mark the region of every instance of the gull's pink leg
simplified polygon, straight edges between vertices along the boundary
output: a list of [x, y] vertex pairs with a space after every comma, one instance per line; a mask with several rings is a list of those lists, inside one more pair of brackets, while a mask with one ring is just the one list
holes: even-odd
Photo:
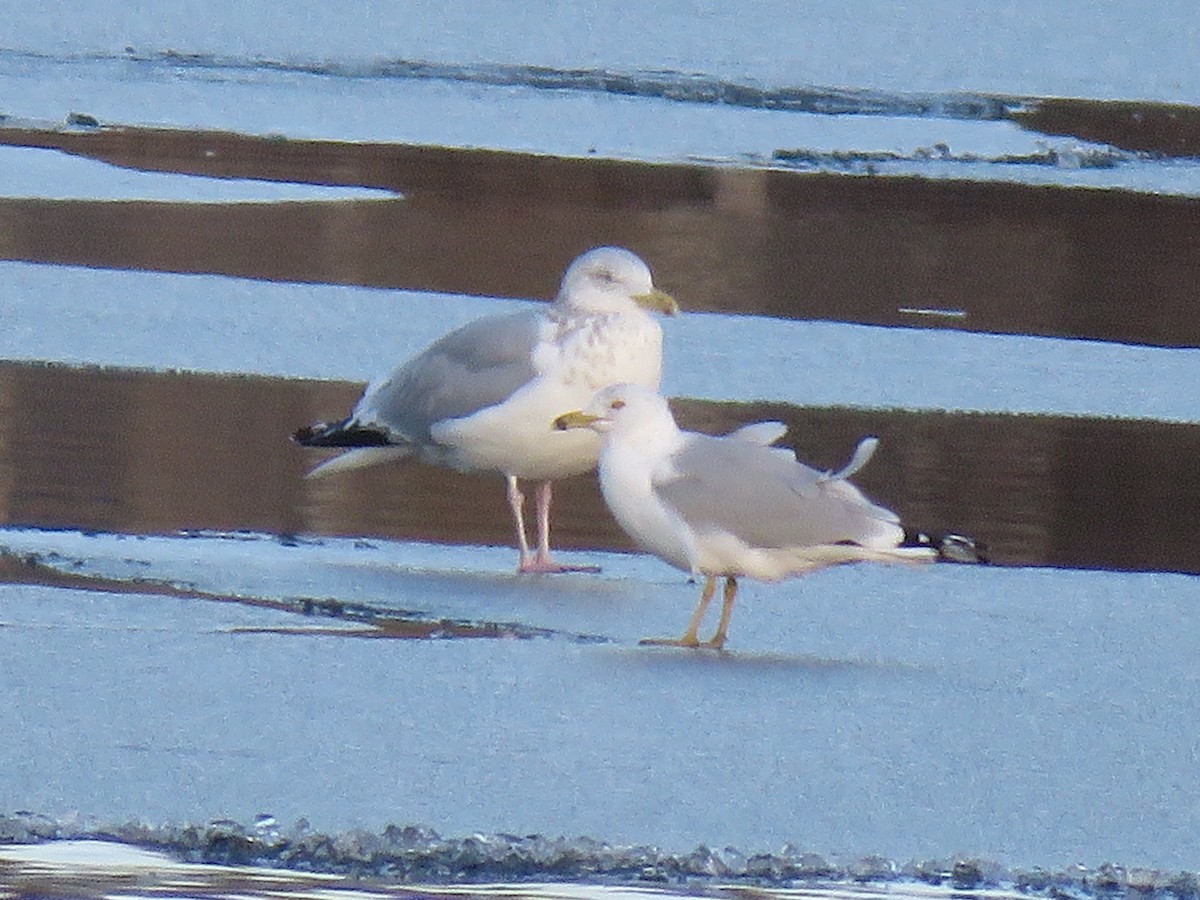
[[552, 500], [552, 482], [544, 481], [538, 484], [536, 495], [536, 516], [537, 522], [538, 544], [536, 559], [539, 565], [552, 565], [550, 550], [549, 531], [550, 533], [549, 512]]
[[532, 565], [533, 559], [527, 539], [523, 512], [524, 496], [519, 487], [516, 476], [506, 475], [507, 485], [507, 496], [515, 526], [519, 553], [519, 572], [528, 571], [527, 566]]
[[538, 484], [536, 495], [536, 509], [538, 544], [536, 555], [531, 559], [524, 553], [519, 571], [538, 573], [587, 572], [599, 572], [599, 566], [575, 566], [560, 564], [552, 559], [550, 549], [550, 518], [549, 514], [552, 498], [552, 482], [547, 480]]

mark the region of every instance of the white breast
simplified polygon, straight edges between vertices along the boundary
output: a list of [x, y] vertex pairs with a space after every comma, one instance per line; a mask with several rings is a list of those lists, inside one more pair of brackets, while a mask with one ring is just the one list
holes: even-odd
[[694, 536], [689, 528], [675, 512], [654, 493], [652, 482], [653, 459], [645, 454], [641, 448], [610, 441], [599, 456], [599, 471], [601, 490], [607, 505], [618, 523], [640, 549], [653, 554], [682, 570], [694, 573], [698, 571]]
[[533, 356], [535, 366], [543, 375], [586, 393], [582, 406], [596, 391], [613, 384], [625, 382], [640, 384], [656, 389], [660, 386], [662, 370], [662, 329], [654, 318], [640, 309], [632, 312], [572, 317], [550, 321], [548, 327], [555, 330], [553, 336], [542, 341]]

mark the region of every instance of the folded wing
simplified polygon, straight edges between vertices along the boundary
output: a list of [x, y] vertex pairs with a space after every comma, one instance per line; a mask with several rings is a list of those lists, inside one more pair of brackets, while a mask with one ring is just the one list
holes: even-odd
[[531, 357], [545, 319], [537, 310], [478, 319], [446, 335], [384, 379], [369, 387], [350, 418], [361, 425], [386, 428], [393, 442], [423, 444], [431, 442], [430, 429], [437, 422], [469, 415], [502, 402], [538, 375]]
[[731, 534], [752, 547], [778, 549], [847, 543], [870, 547], [893, 547], [904, 538], [896, 514], [871, 502], [851, 482], [822, 473], [778, 451], [744, 440], [692, 435], [657, 473], [652, 484], [656, 494], [674, 509], [695, 532], [719, 531]]

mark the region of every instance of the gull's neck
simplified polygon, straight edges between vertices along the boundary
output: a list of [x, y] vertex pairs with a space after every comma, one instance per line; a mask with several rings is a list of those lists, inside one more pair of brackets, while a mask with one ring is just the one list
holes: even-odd
[[654, 457], [665, 456], [674, 452], [686, 439], [686, 433], [681, 430], [669, 414], [633, 423], [612, 433], [612, 445], [620, 447], [627, 452], [632, 451], [643, 457]]

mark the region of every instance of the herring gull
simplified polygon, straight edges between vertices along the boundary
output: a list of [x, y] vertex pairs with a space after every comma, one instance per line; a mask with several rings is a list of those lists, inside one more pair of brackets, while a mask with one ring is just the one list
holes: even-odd
[[[556, 413], [584, 405], [601, 387], [626, 381], [658, 390], [662, 370], [662, 331], [651, 310], [674, 316], [679, 310], [674, 298], [654, 287], [650, 270], [636, 254], [619, 247], [599, 247], [582, 254], [566, 269], [555, 301], [544, 308], [483, 317], [450, 332], [379, 381], [369, 385], [348, 419], [301, 428], [293, 438], [304, 446], [352, 449], [318, 466], [309, 475], [324, 475], [409, 456], [462, 471], [492, 471], [504, 474], [519, 550], [519, 572], [558, 572], [576, 568], [557, 564], [550, 554], [551, 481], [594, 469], [601, 448], [602, 437], [590, 431], [564, 432], [551, 427]], [[520, 478], [538, 482], [536, 493], [537, 549], [532, 552], [526, 533]]]
[[[603, 388], [585, 408], [560, 415], [554, 426], [564, 430], [585, 429], [604, 435], [598, 466], [601, 494], [617, 522], [639, 547], [695, 577], [703, 573], [706, 581], [698, 606], [683, 636], [677, 639], [649, 639], [641, 643], [721, 650], [725, 641], [740, 576], [771, 581], [849, 562], [913, 563], [975, 554], [975, 543], [956, 535], [936, 539], [904, 529], [896, 514], [872, 502], [847, 479], [867, 463], [878, 442], [874, 437], [862, 440], [849, 463], [838, 472], [821, 472], [798, 461], [789, 449], [769, 446], [785, 431], [781, 423], [755, 423], [722, 438], [679, 429], [664, 398], [648, 386], [625, 384]], [[697, 635], [721, 577], [725, 578], [723, 605], [715, 635], [703, 643]]]

